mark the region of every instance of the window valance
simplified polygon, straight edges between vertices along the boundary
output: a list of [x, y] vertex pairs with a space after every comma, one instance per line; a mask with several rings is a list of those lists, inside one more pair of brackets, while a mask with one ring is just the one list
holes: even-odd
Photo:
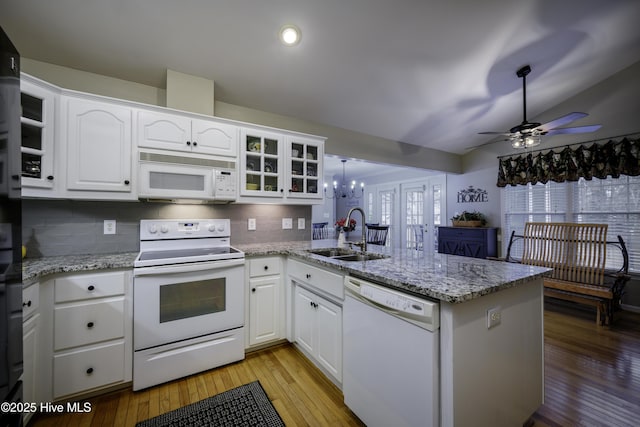
[[544, 152], [540, 151], [510, 157], [500, 158], [497, 184], [498, 188], [510, 185], [545, 183], [552, 181], [557, 182], [578, 181], [581, 177], [589, 181], [594, 177], [603, 179], [609, 176], [617, 178], [621, 175], [640, 176], [640, 138], [625, 138], [618, 141], [610, 140], [603, 144], [594, 143], [590, 145], [585, 144], [561, 147]]

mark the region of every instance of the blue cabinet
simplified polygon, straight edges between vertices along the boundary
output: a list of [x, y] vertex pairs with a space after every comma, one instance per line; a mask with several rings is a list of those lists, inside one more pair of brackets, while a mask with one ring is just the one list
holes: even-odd
[[438, 252], [441, 253], [465, 256], [478, 258], [497, 257], [497, 228], [472, 227], [438, 227]]

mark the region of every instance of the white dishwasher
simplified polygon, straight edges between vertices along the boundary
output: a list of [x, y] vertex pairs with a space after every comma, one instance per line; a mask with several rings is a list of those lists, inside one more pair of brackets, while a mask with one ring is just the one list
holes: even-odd
[[439, 303], [406, 294], [348, 275], [345, 279], [345, 299], [343, 309], [343, 389], [345, 404], [369, 427], [407, 426], [418, 427], [438, 426], [440, 422], [440, 408]]

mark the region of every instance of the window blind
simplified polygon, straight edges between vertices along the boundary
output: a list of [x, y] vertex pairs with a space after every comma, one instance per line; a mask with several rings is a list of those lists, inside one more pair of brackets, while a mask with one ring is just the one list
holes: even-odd
[[[576, 182], [519, 185], [515, 187], [505, 187], [504, 192], [504, 250], [514, 229], [517, 234], [523, 234], [525, 222], [564, 222], [587, 223], [605, 223], [609, 225], [607, 237], [608, 241], [616, 241], [618, 235], [623, 237], [629, 253], [629, 271], [640, 272], [640, 177], [623, 176], [618, 178], [599, 179], [595, 178], [589, 181], [581, 178]], [[607, 252], [607, 268], [619, 268], [622, 264], [622, 258], [617, 249], [613, 248]], [[512, 248], [512, 256], [519, 258], [522, 252], [522, 242]]]

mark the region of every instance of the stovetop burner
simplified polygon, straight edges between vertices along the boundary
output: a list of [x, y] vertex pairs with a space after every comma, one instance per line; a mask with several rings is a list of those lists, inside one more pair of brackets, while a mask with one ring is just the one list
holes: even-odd
[[207, 262], [232, 259], [244, 258], [244, 252], [230, 246], [230, 219], [200, 219], [198, 220], [141, 220], [140, 227], [140, 252], [134, 263], [134, 267], [150, 267], [201, 262]]
[[164, 259], [171, 260], [181, 259], [193, 257], [211, 257], [211, 259], [219, 258], [221, 256], [232, 254], [238, 254], [242, 252], [232, 247], [212, 247], [210, 248], [193, 248], [170, 250], [162, 250], [141, 252], [138, 259], [141, 261], [162, 260]]

